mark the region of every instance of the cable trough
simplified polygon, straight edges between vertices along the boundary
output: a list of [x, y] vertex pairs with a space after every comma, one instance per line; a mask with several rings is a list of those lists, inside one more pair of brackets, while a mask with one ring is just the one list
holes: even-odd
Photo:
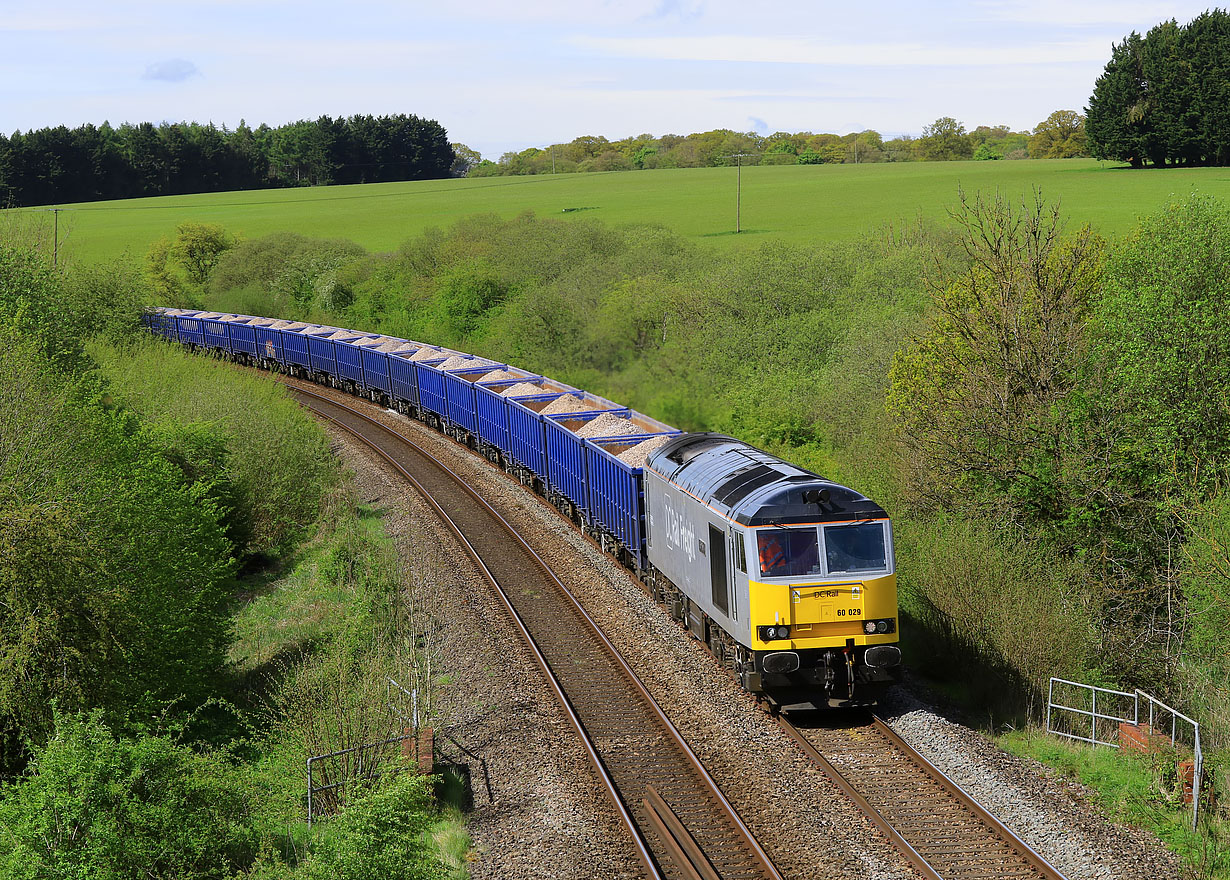
[[612, 645], [546, 565], [513, 528], [460, 477], [412, 441], [353, 408], [301, 387], [291, 386], [296, 397], [316, 413], [338, 425], [377, 452], [418, 489], [460, 539], [490, 581], [524, 635], [582, 740], [600, 779], [625, 823], [648, 876], [700, 880], [781, 880], [781, 876], [705, 769]]

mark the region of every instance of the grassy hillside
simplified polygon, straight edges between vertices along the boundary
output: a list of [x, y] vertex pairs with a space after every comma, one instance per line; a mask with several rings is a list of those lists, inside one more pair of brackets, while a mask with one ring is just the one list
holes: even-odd
[[[610, 224], [649, 222], [721, 247], [741, 247], [770, 237], [795, 243], [853, 238], [869, 229], [925, 217], [941, 217], [954, 202], [958, 187], [1016, 196], [1038, 186], [1050, 200], [1059, 199], [1070, 222], [1090, 222], [1105, 235], [1118, 236], [1171, 196], [1199, 191], [1230, 199], [1230, 174], [1220, 168], [1133, 171], [1092, 160], [1033, 160], [1023, 161], [752, 167], [742, 169], [741, 235], [735, 236], [736, 169], [732, 168], [689, 169], [464, 180], [446, 180], [194, 195], [69, 206], [59, 217], [62, 245], [71, 259], [91, 263], [125, 253], [143, 256], [150, 242], [187, 220], [218, 223], [249, 238], [285, 230], [313, 237], [346, 237], [375, 252], [389, 251], [427, 227], [448, 226], [461, 217], [488, 211], [508, 218], [528, 209], [542, 216], [599, 218]], [[50, 223], [50, 216], [42, 209], [24, 209], [19, 212]]]

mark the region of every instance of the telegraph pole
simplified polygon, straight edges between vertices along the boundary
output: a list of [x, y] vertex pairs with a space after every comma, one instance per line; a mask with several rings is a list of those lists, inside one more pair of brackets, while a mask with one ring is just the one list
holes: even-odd
[[46, 209], [53, 214], [54, 220], [53, 266], [58, 268], [58, 214], [65, 209], [57, 208]]
[[737, 170], [736, 203], [736, 234], [741, 233], [741, 159], [745, 157], [749, 157], [755, 154], [745, 153], [740, 153], [727, 155], [721, 158], [735, 158]]

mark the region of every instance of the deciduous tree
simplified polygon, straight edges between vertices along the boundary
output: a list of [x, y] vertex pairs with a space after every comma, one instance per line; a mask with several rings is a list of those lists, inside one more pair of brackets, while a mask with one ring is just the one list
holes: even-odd
[[1070, 158], [1088, 155], [1084, 124], [1084, 117], [1072, 110], [1057, 110], [1050, 114], [1047, 119], [1037, 125], [1029, 142], [1029, 153], [1031, 158]]
[[190, 282], [197, 285], [203, 285], [208, 281], [209, 275], [224, 252], [235, 246], [236, 240], [221, 224], [187, 222], [179, 225], [169, 252], [183, 267]]
[[1078, 383], [1086, 352], [1085, 325], [1102, 264], [1103, 243], [1086, 227], [1065, 238], [1059, 212], [1038, 195], [1016, 206], [1002, 197], [969, 199], [962, 193], [960, 208], [954, 212], [970, 267], [963, 274], [937, 281], [932, 292], [935, 311], [927, 331], [894, 358], [888, 404], [916, 468], [916, 491], [938, 503], [993, 509], [1011, 521], [1054, 523], [1067, 514], [1061, 475], [1069, 442], [1067, 404]]
[[950, 117], [942, 117], [924, 128], [923, 134], [917, 143], [923, 158], [929, 160], [947, 160], [972, 158], [973, 148], [968, 138], [963, 124]]

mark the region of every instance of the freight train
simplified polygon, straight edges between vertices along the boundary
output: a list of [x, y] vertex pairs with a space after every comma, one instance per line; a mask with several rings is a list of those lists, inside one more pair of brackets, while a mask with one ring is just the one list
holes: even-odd
[[869, 498], [731, 437], [713, 433], [687, 433], [588, 392], [515, 367], [441, 347], [373, 333], [278, 319], [155, 307], [142, 316], [147, 330], [197, 351], [343, 390], [427, 423], [492, 461], [543, 497], [639, 578], [652, 595], [729, 669], [744, 688], [777, 705], [861, 705], [873, 702], [899, 676], [898, 613], [891, 521], [883, 509]]

